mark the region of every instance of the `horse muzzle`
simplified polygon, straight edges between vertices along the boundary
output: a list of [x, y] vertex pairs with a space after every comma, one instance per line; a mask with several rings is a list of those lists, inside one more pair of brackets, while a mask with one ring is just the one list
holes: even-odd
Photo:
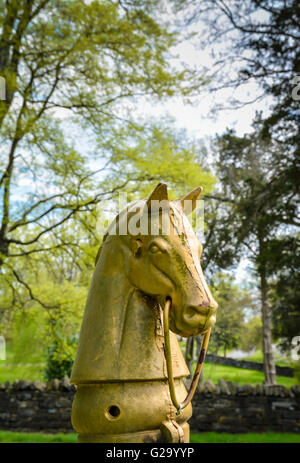
[[184, 337], [195, 336], [206, 333], [215, 323], [216, 319], [217, 304], [214, 300], [212, 304], [204, 303], [197, 305], [184, 305], [180, 308], [172, 303], [172, 308], [170, 312], [170, 329], [177, 334]]

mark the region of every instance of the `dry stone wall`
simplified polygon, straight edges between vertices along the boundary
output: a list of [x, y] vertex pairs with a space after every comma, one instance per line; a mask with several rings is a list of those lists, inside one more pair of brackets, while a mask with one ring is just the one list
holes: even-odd
[[[300, 386], [294, 386], [289, 389], [282, 386], [274, 386], [270, 387], [260, 384], [256, 386], [248, 385], [239, 386], [230, 382], [219, 380], [218, 386], [214, 385], [209, 381], [199, 386], [193, 400], [193, 415], [190, 422], [192, 432], [214, 431], [235, 433], [240, 432], [262, 432], [266, 431], [289, 432], [300, 433]], [[13, 430], [51, 432], [73, 432], [70, 417], [72, 404], [75, 388], [66, 376], [63, 381], [53, 380], [48, 383], [39, 382], [17, 381], [12, 384], [8, 382], [0, 385], [0, 430]]]

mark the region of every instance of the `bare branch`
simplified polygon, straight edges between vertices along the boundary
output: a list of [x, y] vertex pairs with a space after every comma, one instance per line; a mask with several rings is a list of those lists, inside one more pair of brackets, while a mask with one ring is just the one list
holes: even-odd
[[39, 299], [39, 298], [34, 295], [30, 287], [20, 276], [16, 271], [17, 270], [12, 269], [13, 274], [19, 283], [23, 285], [27, 290], [29, 294], [31, 300], [38, 302], [41, 306], [47, 309], [53, 309], [58, 307], [56, 306], [46, 304]]

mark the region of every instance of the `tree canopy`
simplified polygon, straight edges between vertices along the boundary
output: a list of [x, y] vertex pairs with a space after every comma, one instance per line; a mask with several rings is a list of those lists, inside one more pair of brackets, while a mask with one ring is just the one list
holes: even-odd
[[219, 351], [223, 352], [225, 358], [227, 352], [240, 346], [241, 342], [241, 337], [243, 333], [245, 310], [247, 307], [251, 309], [253, 303], [253, 299], [250, 291], [239, 288], [234, 281], [233, 277], [225, 273], [216, 274], [212, 283], [212, 289], [214, 296], [218, 302], [220, 309], [218, 316], [218, 322], [213, 329], [212, 336], [210, 343], [210, 349], [218, 353]]
[[[295, 77], [300, 73], [300, 28], [300, 11], [298, 1], [248, 0], [244, 1], [220, 0], [215, 1], [206, 0], [200, 7], [194, 2], [195, 17], [203, 16], [208, 19], [210, 38], [210, 43], [222, 41], [227, 47], [221, 47], [213, 69], [217, 70], [217, 77], [212, 83], [213, 90], [226, 87], [239, 88], [250, 82], [256, 82], [261, 91], [256, 98], [269, 98], [266, 114], [257, 114], [252, 133], [239, 137], [231, 129], [217, 139], [216, 155], [218, 159], [216, 168], [220, 181], [220, 194], [212, 196], [217, 203], [215, 213], [211, 210], [207, 256], [209, 264], [225, 268], [238, 262], [241, 256], [250, 257], [254, 263], [254, 270], [261, 293], [261, 300], [266, 381], [270, 383], [275, 382], [275, 370], [272, 352], [272, 310], [274, 325], [273, 333], [278, 337], [283, 334], [283, 345], [291, 341], [294, 331], [290, 329], [291, 325], [288, 321], [284, 322], [284, 314], [299, 318], [299, 309], [294, 308], [295, 282], [299, 280], [299, 273], [295, 272], [294, 253], [299, 247], [298, 235], [299, 219], [299, 164], [300, 118], [299, 104], [294, 93]], [[250, 102], [234, 100], [233, 108]], [[288, 293], [292, 295], [283, 303], [282, 297]], [[283, 269], [281, 260], [290, 262]], [[271, 287], [273, 292], [272, 306], [270, 298]], [[281, 315], [278, 307], [285, 308]]]
[[[299, 28], [300, 8], [296, 0], [205, 0], [198, 2], [191, 0], [143, 0], [139, 1], [115, 0], [0, 0], [0, 75], [6, 81], [6, 100], [0, 103], [0, 328], [10, 336], [24, 321], [27, 313], [29, 331], [41, 322], [44, 339], [51, 338], [48, 352], [50, 377], [60, 363], [68, 369], [74, 350], [74, 335], [78, 330], [90, 276], [101, 237], [96, 232], [100, 217], [96, 206], [107, 198], [116, 201], [117, 192], [126, 191], [128, 200], [147, 196], [155, 183], [162, 180], [168, 183], [171, 198], [199, 185], [204, 186], [206, 233], [203, 258], [204, 268], [215, 274], [214, 287], [220, 307], [217, 325], [213, 331], [212, 346], [226, 351], [237, 346], [244, 332], [246, 345], [250, 346], [249, 333], [262, 328], [255, 318], [246, 337], [242, 307], [251, 303], [249, 294], [237, 287], [230, 278], [220, 273], [222, 269], [230, 270], [244, 258], [250, 259], [261, 300], [263, 341], [267, 383], [276, 382], [271, 334], [288, 350], [299, 327], [298, 291], [299, 277], [297, 253], [299, 248], [298, 226], [299, 158], [299, 101], [294, 97], [295, 77], [300, 73], [299, 56]], [[216, 138], [207, 156], [187, 132], [175, 129], [171, 119], [156, 120], [140, 116], [136, 111], [138, 102], [164, 100], [177, 95], [186, 99], [198, 93], [210, 79], [210, 90], [241, 88], [255, 81], [259, 90], [254, 100], [266, 98], [266, 112], [256, 116], [251, 133], [240, 136], [231, 128]], [[173, 49], [180, 41], [185, 27], [200, 20], [206, 25], [200, 36], [194, 30], [192, 43], [210, 47], [215, 56], [212, 68], [200, 72], [173, 61]], [[180, 20], [171, 22], [170, 9], [179, 12]], [[233, 99], [231, 103], [236, 108], [251, 101]], [[222, 106], [215, 97], [215, 111]]]
[[88, 211], [106, 195], [112, 194], [132, 180], [127, 177], [103, 189], [103, 179], [111, 164], [103, 161], [107, 145], [107, 137], [126, 125], [128, 131], [136, 129], [138, 125], [133, 116], [134, 100], [141, 97], [164, 98], [175, 94], [188, 95], [201, 83], [201, 77], [185, 67], [178, 71], [170, 63], [170, 50], [179, 38], [170, 29], [160, 1], [143, 2], [70, 0], [58, 2], [54, 0], [9, 0], [0, 4], [0, 73], [6, 80], [7, 101], [0, 101], [0, 167], [2, 173], [0, 177], [1, 209], [0, 243], [1, 261], [11, 253], [10, 248], [14, 246], [14, 254], [22, 254], [27, 246], [35, 244], [38, 250], [41, 237], [57, 229], [80, 211]]

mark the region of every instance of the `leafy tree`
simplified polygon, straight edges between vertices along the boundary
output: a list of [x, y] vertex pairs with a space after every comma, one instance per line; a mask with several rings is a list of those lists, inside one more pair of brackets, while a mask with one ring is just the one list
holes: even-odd
[[[270, 244], [280, 236], [289, 236], [290, 227], [294, 228], [296, 217], [297, 186], [294, 180], [297, 175], [297, 167], [292, 157], [287, 153], [282, 152], [281, 145], [274, 140], [266, 142], [259, 132], [241, 137], [236, 137], [233, 131], [229, 131], [219, 138], [217, 144], [218, 156], [217, 167], [220, 180], [223, 189], [218, 198], [222, 204], [223, 218], [213, 230], [216, 245], [212, 242], [210, 252], [215, 256], [215, 260], [222, 268], [224, 264], [222, 256], [225, 255], [225, 265], [232, 265], [238, 262], [241, 256], [248, 256], [254, 264], [254, 272], [258, 279], [260, 291], [263, 328], [263, 350], [265, 358], [265, 367], [266, 381], [273, 384], [276, 380], [276, 375], [272, 349], [271, 326], [272, 311], [270, 304], [270, 298], [271, 280], [277, 255], [270, 253]], [[270, 262], [273, 262], [273, 269], [270, 268]]]
[[[8, 334], [13, 327], [16, 316], [14, 312], [21, 310], [29, 314], [31, 308], [43, 307], [45, 314], [45, 341], [47, 364], [46, 378], [68, 375], [71, 360], [74, 356], [76, 345], [73, 340], [78, 331], [97, 252], [102, 238], [97, 233], [97, 224], [104, 214], [94, 209], [81, 212], [77, 218], [61, 225], [59, 231], [53, 230], [39, 238], [39, 249], [33, 244], [25, 249], [23, 255], [18, 255], [18, 247], [10, 246], [11, 257], [5, 261], [3, 277], [0, 281], [0, 293], [4, 295], [1, 318]], [[153, 182], [162, 179], [168, 182], [171, 194], [180, 195], [201, 184], [208, 193], [214, 188], [215, 179], [210, 173], [199, 166], [199, 153], [197, 147], [185, 137], [170, 129], [154, 126], [141, 129], [136, 137], [129, 136], [125, 129], [117, 140], [114, 136], [107, 140], [108, 145], [107, 156], [113, 160], [112, 165], [119, 166], [115, 169], [111, 169], [109, 178], [103, 180], [105, 190], [105, 182], [113, 184], [119, 180], [124, 181], [122, 177], [131, 179], [124, 190], [128, 195], [128, 201], [142, 197], [146, 197], [153, 188]], [[33, 232], [25, 228], [22, 238], [26, 239]], [[139, 183], [133, 180], [139, 176], [145, 180]], [[119, 200], [115, 194], [111, 205]], [[145, 131], [149, 132], [144, 136]]]
[[[295, 127], [298, 116], [297, 103], [293, 97], [292, 91], [295, 86], [294, 79], [299, 73], [299, 42], [300, 34], [299, 27], [300, 9], [298, 0], [204, 0], [200, 2], [191, 2], [190, 14], [184, 19], [189, 23], [198, 21], [201, 26], [201, 46], [208, 46], [211, 51], [213, 63], [207, 72], [212, 78], [212, 90], [227, 88], [245, 88], [243, 102], [235, 98], [232, 103], [236, 105], [253, 102], [271, 95], [275, 105], [269, 121], [273, 124], [284, 117], [289, 118]], [[246, 98], [246, 85], [255, 82], [259, 85], [261, 91], [250, 100]], [[277, 112], [277, 117], [273, 117]]]
[[261, 347], [262, 343], [262, 321], [260, 316], [254, 316], [247, 320], [244, 324], [240, 341], [240, 348], [245, 351], [248, 352], [254, 349]]
[[[44, 307], [51, 323], [51, 336], [56, 342], [63, 337], [59, 320], [64, 320], [68, 333], [60, 345], [60, 351], [69, 350], [68, 341], [77, 329], [96, 253], [101, 240], [96, 231], [98, 217], [96, 207], [103, 199], [114, 199], [118, 191], [125, 189], [130, 197], [147, 193], [154, 183], [163, 180], [189, 188], [202, 183], [209, 192], [214, 184], [214, 178], [198, 166], [195, 152], [179, 145], [173, 133], [163, 131], [150, 122], [136, 121], [134, 113], [135, 101], [139, 98], [163, 99], [175, 95], [189, 96], [204, 82], [199, 75], [185, 67], [179, 70], [172, 67], [169, 60], [171, 49], [179, 41], [179, 32], [174, 30], [165, 14], [164, 3], [158, 0], [131, 2], [127, 1], [43, 0], [0, 0], [0, 75], [5, 77], [7, 100], [0, 102], [0, 261], [1, 271], [0, 288], [1, 302], [0, 311], [1, 327], [9, 333], [15, 320], [15, 310], [38, 305]], [[169, 1], [169, 7], [176, 4], [181, 8], [186, 2]]]
[[[102, 212], [91, 206], [87, 210], [83, 210], [76, 219], [60, 225], [59, 231], [55, 229], [39, 237], [39, 244], [33, 243], [20, 251], [19, 245], [11, 244], [10, 253], [10, 258], [5, 261], [5, 270], [2, 274], [2, 293], [8, 299], [3, 308], [3, 315], [9, 313], [8, 307], [14, 299], [19, 298], [25, 302], [28, 297], [40, 304], [46, 306], [55, 306], [54, 297], [51, 303], [48, 297], [48, 291], [39, 283], [44, 267], [47, 274], [53, 276], [44, 278], [48, 283], [62, 286], [67, 281], [71, 281], [85, 287], [89, 285], [89, 277], [93, 269], [95, 257], [102, 238], [97, 232], [97, 223], [102, 217]], [[128, 194], [127, 201], [142, 197], [146, 197], [153, 188], [153, 184], [161, 179], [168, 182], [171, 194], [179, 195], [199, 185], [203, 186], [205, 191], [211, 192], [216, 181], [213, 175], [199, 166], [199, 154], [196, 146], [187, 143], [187, 138], [183, 147], [181, 138], [172, 129], [159, 128], [155, 124], [150, 128], [142, 128], [135, 137], [129, 136], [126, 130], [116, 139], [113, 135], [108, 141], [107, 158], [113, 163], [109, 175], [102, 183], [103, 190], [108, 192], [109, 186], [119, 181], [127, 186], [122, 190]], [[22, 235], [17, 229], [15, 233], [27, 242], [32, 235], [45, 230], [41, 225], [32, 223], [29, 230], [26, 226]], [[118, 202], [117, 190], [112, 197], [112, 201]], [[49, 295], [54, 294], [50, 287]], [[138, 177], [141, 181], [137, 182]]]
[[[168, 60], [171, 48], [179, 38], [172, 32], [163, 12], [163, 3], [157, 0], [134, 2], [121, 1], [47, 0], [0, 0], [0, 75], [6, 78], [7, 101], [0, 101], [1, 154], [0, 161], [1, 224], [0, 229], [0, 263], [13, 253], [15, 257], [41, 250], [41, 238], [50, 233], [59, 231], [63, 225], [83, 211], [91, 211], [101, 199], [121, 188], [130, 179], [107, 186], [102, 180], [110, 166], [103, 161], [104, 144], [108, 133], [118, 133], [118, 129], [126, 122], [129, 129], [135, 128], [133, 115], [134, 99], [138, 97], [164, 98], [175, 94], [188, 95], [201, 84], [201, 78], [185, 68], [179, 71], [173, 69]], [[62, 249], [66, 246], [61, 242]]]
[[[219, 44], [214, 66], [210, 71], [213, 76], [212, 89], [228, 88], [237, 89], [250, 82], [256, 82], [262, 92], [254, 99], [270, 97], [265, 101], [270, 114], [256, 117], [253, 133], [240, 138], [229, 132], [220, 138], [218, 172], [222, 185], [222, 192], [217, 198], [216, 215], [211, 210], [210, 244], [206, 246], [209, 264], [214, 266], [218, 263], [222, 268], [226, 268], [243, 255], [252, 257], [260, 286], [263, 323], [263, 345], [266, 382], [275, 383], [275, 368], [271, 345], [272, 312], [270, 304], [270, 292], [277, 285], [281, 294], [280, 281], [289, 280], [296, 283], [291, 269], [286, 268], [286, 276], [279, 277], [276, 268], [281, 256], [276, 254], [283, 242], [295, 235], [295, 227], [300, 226], [297, 214], [297, 203], [299, 187], [299, 148], [300, 144], [299, 103], [295, 97], [295, 78], [300, 72], [299, 40], [300, 36], [300, 9], [297, 0], [215, 0], [206, 0], [200, 4], [194, 2], [193, 18], [199, 19], [199, 15], [207, 19], [207, 43]], [[274, 333], [278, 336], [280, 329], [286, 340], [286, 332], [283, 328], [284, 321], [277, 323], [280, 318], [277, 311], [274, 319], [276, 326]], [[232, 107], [247, 103], [235, 100]], [[219, 249], [214, 246], [217, 233]], [[289, 311], [293, 312], [293, 302], [289, 301], [291, 305]], [[201, 41], [205, 40], [202, 33]], [[223, 225], [218, 229], [219, 222]], [[281, 306], [278, 299], [277, 307]]]
[[12, 349], [12, 359], [11, 361], [13, 365], [19, 365], [19, 372], [21, 364], [36, 363], [43, 362], [45, 350], [46, 329], [46, 314], [38, 309], [40, 308], [32, 305], [29, 310], [20, 310], [15, 315], [15, 319], [13, 329], [10, 333], [10, 345]]
[[[46, 367], [44, 373], [45, 379], [49, 381], [56, 378], [58, 379], [62, 379], [66, 376], [70, 377], [74, 360], [74, 356], [78, 341], [77, 337], [73, 337], [67, 340], [64, 344], [64, 350], [61, 349], [60, 343], [56, 340], [49, 345], [46, 350]], [[60, 341], [64, 340], [63, 335], [60, 339]]]
[[[36, 355], [40, 356], [41, 360], [47, 360], [47, 368], [52, 369], [54, 364], [63, 363], [66, 358], [73, 358], [75, 351], [75, 345], [72, 340], [79, 329], [88, 288], [88, 275], [87, 254], [83, 259], [75, 261], [71, 258], [67, 259], [57, 249], [56, 254], [50, 253], [41, 255], [33, 254], [18, 259], [13, 268], [7, 264], [5, 278], [0, 280], [1, 292], [7, 291], [11, 297], [7, 301], [6, 311], [10, 313], [10, 322], [2, 318], [6, 337], [12, 340], [13, 352], [16, 363], [31, 363], [31, 359]], [[90, 258], [90, 269], [95, 256]]]
[[213, 329], [209, 348], [217, 352], [222, 348], [224, 357], [228, 351], [238, 347], [240, 343], [243, 326], [245, 308], [251, 306], [252, 301], [251, 296], [248, 291], [240, 289], [234, 282], [234, 278], [226, 273], [219, 273], [215, 275], [212, 284], [212, 291], [219, 305], [217, 317], [217, 322]]
[[299, 256], [299, 239], [295, 236], [289, 236], [289, 237], [271, 241], [269, 245], [269, 250], [270, 258], [268, 262], [269, 268], [273, 275], [273, 282], [271, 285], [271, 295], [273, 327], [273, 335], [279, 342], [280, 347], [287, 352], [291, 351], [293, 338], [300, 335], [300, 309], [299, 305], [300, 295], [300, 278], [299, 271], [300, 267]]
[[111, 138], [106, 140], [107, 148], [107, 157], [113, 166], [107, 181], [114, 184], [117, 178], [123, 183], [130, 179], [125, 188], [129, 200], [134, 200], [136, 193], [140, 197], [147, 197], [153, 187], [153, 182], [164, 179], [168, 184], [168, 190], [171, 197], [179, 196], [185, 193], [187, 189], [202, 185], [205, 193], [211, 193], [215, 186], [216, 178], [205, 166], [202, 150], [195, 141], [190, 139], [185, 131], [176, 130], [172, 126], [172, 119], [165, 122], [151, 122], [132, 136], [126, 129], [118, 131], [118, 137], [114, 132]]

